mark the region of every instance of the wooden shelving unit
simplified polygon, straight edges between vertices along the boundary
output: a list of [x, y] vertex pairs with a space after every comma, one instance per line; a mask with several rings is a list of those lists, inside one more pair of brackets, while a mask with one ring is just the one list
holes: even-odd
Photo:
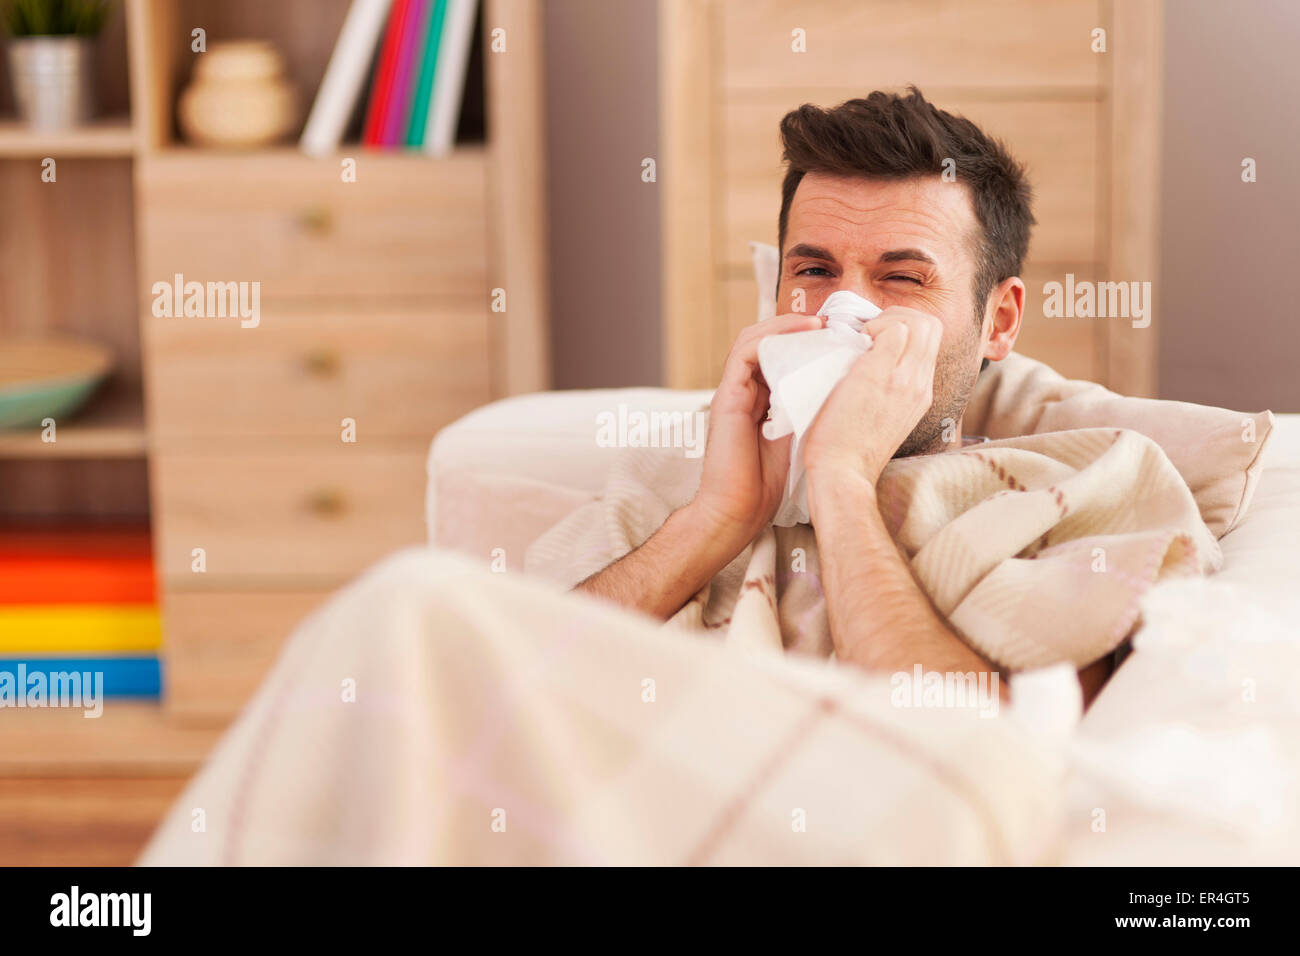
[[[0, 455], [10, 487], [4, 510], [6, 517], [21, 517], [23, 488], [41, 484], [51, 462], [65, 462], [108, 500], [106, 512], [133, 512], [140, 523], [149, 517], [134, 504], [147, 498], [139, 479], [125, 479], [118, 462], [145, 459], [147, 447], [134, 283], [127, 280], [135, 268], [129, 168], [139, 142], [130, 107], [125, 10], [117, 10], [98, 39], [96, 87], [100, 114], [82, 128], [58, 131], [34, 130], [15, 118], [7, 68], [0, 77], [0, 235], [0, 334], [57, 332], [94, 340], [112, 349], [117, 363], [110, 379], [76, 416], [58, 423], [57, 442], [43, 443], [40, 430], [0, 429]], [[49, 157], [59, 165], [56, 184], [42, 181], [42, 162]], [[84, 496], [69, 496], [64, 511], [69, 518], [80, 518]]]
[[[446, 161], [344, 145], [337, 156], [310, 160], [289, 141], [265, 150], [230, 153], [193, 148], [176, 134], [175, 103], [194, 66], [189, 31], [202, 25], [209, 43], [256, 36], [276, 43], [309, 107], [350, 0], [125, 0], [100, 41], [105, 118], [69, 133], [37, 134], [4, 117], [5, 80], [0, 87], [0, 332], [60, 331], [101, 340], [118, 355], [114, 376], [76, 419], [59, 423], [57, 443], [45, 444], [36, 431], [0, 431], [0, 469], [16, 470], [18, 494], [62, 477], [41, 498], [42, 515], [69, 478], [109, 500], [103, 512], [151, 523], [164, 622], [163, 704], [110, 702], [99, 721], [51, 709], [0, 721], [0, 812], [12, 804], [25, 820], [39, 815], [36, 797], [48, 784], [51, 808], [71, 807], [100, 822], [113, 820], [117, 800], [140, 833], [199, 763], [305, 612], [394, 543], [422, 540], [423, 459], [434, 430], [475, 404], [505, 395], [546, 388], [549, 383], [539, 0], [484, 0], [483, 26], [508, 30], [509, 56], [484, 56], [487, 142], [458, 147]], [[176, 271], [216, 280], [260, 279], [264, 325], [256, 332], [152, 317], [150, 285]], [[355, 454], [338, 442], [339, 401], [378, 422]], [[0, 858], [9, 863], [77, 858], [0, 836]], [[194, 538], [211, 550], [210, 573], [200, 580], [188, 574]], [[363, 177], [344, 192], [337, 176], [342, 156], [358, 157]], [[321, 576], [303, 584], [297, 552], [318, 560]], [[58, 160], [58, 186], [40, 182], [40, 160]], [[509, 289], [509, 313], [490, 311], [493, 288]], [[76, 519], [89, 493], [83, 489], [58, 517]], [[47, 819], [31, 825], [46, 837], [65, 829]], [[92, 862], [131, 862], [108, 853]]]

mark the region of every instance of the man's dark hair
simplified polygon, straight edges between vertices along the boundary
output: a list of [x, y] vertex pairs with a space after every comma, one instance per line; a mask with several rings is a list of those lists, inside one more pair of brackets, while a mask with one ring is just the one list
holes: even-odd
[[828, 110], [807, 103], [785, 115], [780, 126], [787, 169], [783, 183], [779, 228], [779, 243], [783, 252], [789, 211], [796, 189], [805, 174], [812, 172], [892, 180], [943, 174], [946, 159], [957, 181], [967, 183], [981, 230], [974, 286], [976, 317], [981, 318], [988, 295], [998, 282], [1021, 273], [1034, 220], [1031, 210], [1031, 190], [1023, 168], [1000, 143], [984, 134], [974, 123], [936, 108], [912, 85], [905, 95], [875, 91], [864, 99], [852, 99]]

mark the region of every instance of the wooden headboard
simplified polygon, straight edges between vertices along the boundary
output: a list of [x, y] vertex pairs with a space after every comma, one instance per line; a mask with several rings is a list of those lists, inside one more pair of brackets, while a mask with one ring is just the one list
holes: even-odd
[[661, 187], [663, 196], [665, 383], [679, 388], [714, 386], [734, 335], [755, 318], [755, 293], [748, 241], [776, 242], [782, 170], [777, 126], [784, 113], [806, 101], [829, 106], [880, 88], [900, 90], [913, 82], [939, 107], [966, 116], [1003, 141], [1026, 166], [1035, 192], [1035, 228], [1023, 277], [1028, 289], [1025, 323], [1016, 350], [1050, 363], [1067, 376], [1093, 379], [1128, 394], [1154, 395], [1158, 315], [1148, 328], [1136, 328], [1126, 319], [1044, 317], [1044, 284], [1073, 274], [1077, 281], [1157, 281], [1162, 0], [907, 0], [661, 0]]

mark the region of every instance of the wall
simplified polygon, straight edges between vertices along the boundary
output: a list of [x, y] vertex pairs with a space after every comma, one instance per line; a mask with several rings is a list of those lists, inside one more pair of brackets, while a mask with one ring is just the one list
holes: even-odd
[[[1293, 0], [1254, 0], [1226, 5], [1219, 0], [1175, 0], [1166, 4], [1166, 67], [1162, 204], [1162, 267], [1156, 291], [1160, 320], [1160, 396], [1253, 410], [1300, 411], [1300, 324], [1294, 286], [1300, 249], [1300, 71], [1300, 5]], [[1241, 181], [1243, 157], [1257, 160], [1257, 183]]]
[[658, 384], [661, 377], [660, 271], [658, 185], [641, 181], [642, 159], [656, 156], [658, 135], [657, 94], [657, 4], [652, 0], [550, 0], [545, 4], [548, 189], [554, 386], [564, 388]]

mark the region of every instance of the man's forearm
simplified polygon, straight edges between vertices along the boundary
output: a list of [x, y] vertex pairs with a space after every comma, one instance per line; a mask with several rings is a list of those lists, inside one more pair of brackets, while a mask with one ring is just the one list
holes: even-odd
[[717, 575], [748, 543], [712, 524], [688, 505], [671, 514], [660, 529], [639, 547], [577, 585], [576, 590], [604, 598], [626, 607], [666, 620], [683, 607], [689, 599]]
[[909, 670], [918, 663], [925, 669], [943, 672], [990, 672], [997, 670], [967, 646], [947, 625], [922, 591], [892, 539], [879, 512], [874, 485], [862, 475], [846, 470], [808, 474], [809, 504], [816, 535], [831, 633], [837, 657], [873, 671]]

